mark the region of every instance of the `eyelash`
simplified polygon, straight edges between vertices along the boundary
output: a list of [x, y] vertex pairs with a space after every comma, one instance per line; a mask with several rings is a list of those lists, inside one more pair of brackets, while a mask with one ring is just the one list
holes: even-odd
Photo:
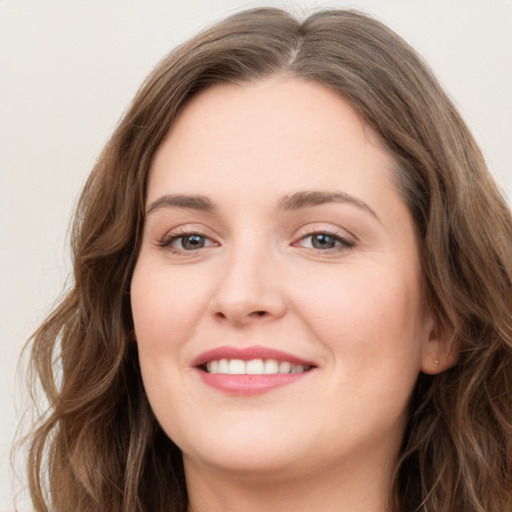
[[291, 245], [297, 246], [299, 242], [303, 241], [309, 238], [313, 239], [313, 237], [320, 235], [324, 235], [332, 239], [336, 242], [339, 242], [339, 246], [326, 249], [320, 249], [312, 247], [305, 249], [310, 249], [314, 251], [318, 251], [326, 253], [337, 252], [345, 250], [352, 249], [355, 245], [354, 241], [349, 240], [341, 235], [335, 231], [326, 229], [321, 229], [310, 232], [300, 237], [298, 241]]
[[178, 240], [182, 239], [181, 244], [183, 248], [183, 242], [187, 237], [191, 237], [196, 236], [201, 238], [205, 240], [212, 240], [208, 236], [196, 231], [183, 231], [185, 232], [172, 233], [164, 238], [158, 245], [163, 248], [168, 250], [173, 253], [179, 254], [186, 253], [194, 253], [203, 248], [213, 246], [217, 244], [215, 242], [211, 244], [205, 245], [196, 249], [175, 248], [172, 244]]
[[[182, 254], [186, 253], [193, 254], [202, 249], [214, 246], [218, 244], [209, 237], [197, 231], [185, 231], [181, 232], [174, 232], [164, 238], [159, 244], [159, 246], [175, 254]], [[323, 249], [312, 247], [304, 247], [305, 249], [327, 253], [337, 252], [351, 249], [355, 246], [354, 242], [347, 239], [334, 231], [326, 229], [322, 229], [307, 233], [303, 235], [295, 242], [290, 245], [297, 247], [301, 247], [300, 243], [308, 239], [320, 235], [324, 235], [334, 240], [335, 243], [339, 243], [339, 245], [331, 248]], [[183, 241], [188, 237], [192, 237], [197, 236], [206, 241], [212, 242], [195, 249], [187, 249], [183, 248]], [[182, 248], [176, 248], [171, 244], [182, 239]]]

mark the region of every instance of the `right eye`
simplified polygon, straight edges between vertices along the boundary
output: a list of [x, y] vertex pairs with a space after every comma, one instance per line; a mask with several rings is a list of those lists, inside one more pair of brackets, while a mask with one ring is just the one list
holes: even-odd
[[201, 249], [207, 247], [217, 245], [214, 241], [204, 235], [197, 233], [179, 233], [181, 234], [172, 235], [162, 242], [162, 247], [168, 248], [176, 252], [188, 252]]

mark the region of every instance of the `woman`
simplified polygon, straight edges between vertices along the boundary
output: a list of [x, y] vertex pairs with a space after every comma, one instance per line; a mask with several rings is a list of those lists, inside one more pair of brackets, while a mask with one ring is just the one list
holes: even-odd
[[301, 23], [276, 9], [259, 9], [236, 14], [174, 51], [150, 75], [107, 145], [81, 196], [73, 231], [75, 286], [33, 337], [32, 362], [52, 406], [30, 436], [29, 479], [35, 510], [215, 511], [298, 510], [501, 512], [512, 507], [512, 414], [509, 381], [512, 369], [512, 225], [510, 213], [489, 175], [476, 144], [448, 98], [413, 50], [384, 25], [350, 10], [318, 12]]

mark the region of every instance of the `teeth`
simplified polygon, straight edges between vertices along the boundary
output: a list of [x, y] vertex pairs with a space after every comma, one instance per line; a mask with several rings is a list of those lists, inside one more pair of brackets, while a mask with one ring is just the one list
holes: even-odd
[[255, 359], [253, 360], [247, 361], [245, 364], [246, 369], [245, 373], [254, 375], [255, 374], [264, 374], [266, 373], [265, 368], [265, 364], [263, 360], [261, 359]]
[[269, 359], [265, 360], [259, 359], [255, 359], [247, 361], [236, 359], [221, 359], [207, 362], [206, 367], [207, 372], [212, 373], [216, 373], [236, 375], [248, 374], [249, 375], [262, 375], [296, 373], [301, 373], [310, 369], [310, 367], [285, 361], [280, 362], [274, 359]]
[[228, 372], [226, 373], [238, 375], [239, 374], [245, 374], [246, 372], [246, 365], [245, 361], [241, 360], [233, 359], [229, 361], [228, 366]]
[[279, 366], [279, 373], [290, 373], [292, 365], [292, 363], [288, 362], [281, 362]]
[[272, 359], [270, 359], [265, 361], [265, 366], [264, 373], [267, 374], [272, 374], [279, 373], [279, 364], [276, 360]]

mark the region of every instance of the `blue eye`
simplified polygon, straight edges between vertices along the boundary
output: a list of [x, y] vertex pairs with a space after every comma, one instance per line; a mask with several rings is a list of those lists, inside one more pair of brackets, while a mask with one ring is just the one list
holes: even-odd
[[339, 240], [332, 236], [324, 233], [317, 233], [319, 234], [310, 235], [311, 239], [311, 244], [314, 248], [319, 249], [330, 249], [335, 247], [339, 244]]
[[299, 244], [303, 247], [326, 251], [327, 250], [349, 248], [353, 247], [354, 243], [347, 240], [339, 235], [331, 234], [327, 232], [316, 232], [308, 235], [302, 238]]

